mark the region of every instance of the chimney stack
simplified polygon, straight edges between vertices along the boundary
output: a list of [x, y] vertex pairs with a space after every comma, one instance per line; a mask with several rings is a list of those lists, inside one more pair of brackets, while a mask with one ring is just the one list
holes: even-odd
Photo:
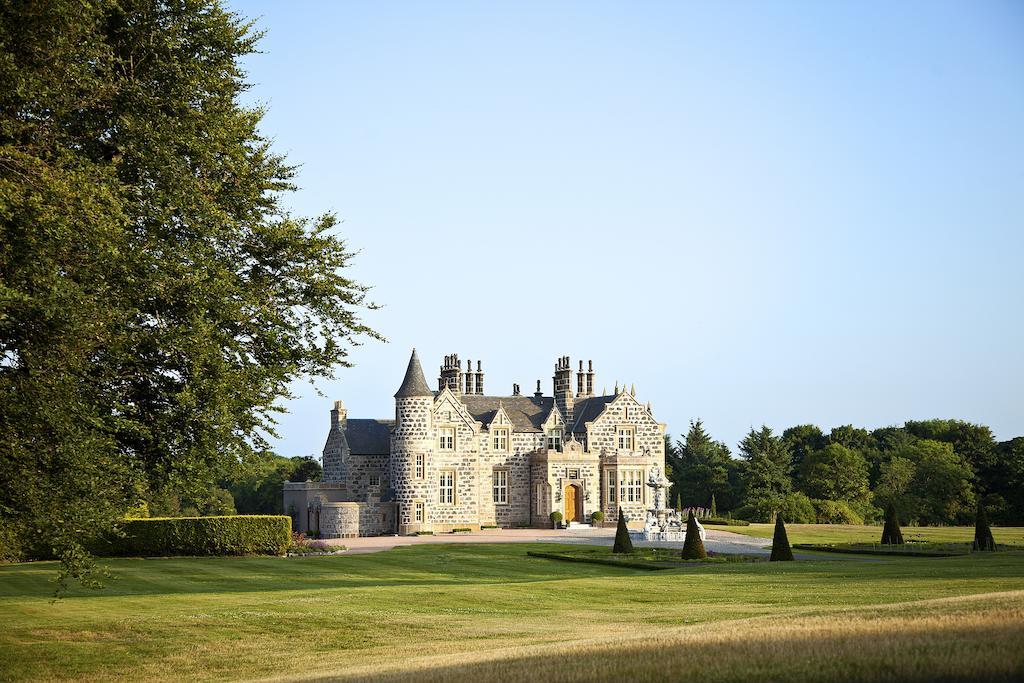
[[442, 364], [439, 380], [439, 391], [444, 389], [447, 385], [454, 393], [459, 394], [462, 390], [462, 373], [457, 353], [445, 356], [443, 366]]
[[331, 416], [331, 427], [332, 431], [337, 428], [345, 429], [347, 422], [347, 413], [343, 401], [336, 400], [330, 414]]
[[475, 374], [475, 380], [476, 384], [475, 389], [475, 395], [483, 395], [484, 391], [483, 386], [483, 373], [481, 369], [481, 361], [477, 360], [477, 370]]
[[519, 385], [514, 383], [513, 386], [513, 396], [519, 396], [520, 394], [520, 387]]
[[592, 360], [588, 360], [588, 369], [586, 375], [586, 392], [587, 396], [593, 396], [593, 381], [594, 379], [593, 364]]
[[535, 398], [540, 398], [543, 396], [541, 388], [541, 381], [542, 380], [538, 379], [536, 385], [536, 389], [534, 394]]
[[464, 394], [469, 395], [473, 394], [475, 390], [475, 377], [472, 371], [472, 361], [467, 359], [466, 364], [466, 371], [464, 377]]
[[571, 385], [572, 375], [571, 362], [569, 356], [562, 356], [556, 363], [553, 381], [555, 402], [567, 423], [573, 421], [574, 400]]

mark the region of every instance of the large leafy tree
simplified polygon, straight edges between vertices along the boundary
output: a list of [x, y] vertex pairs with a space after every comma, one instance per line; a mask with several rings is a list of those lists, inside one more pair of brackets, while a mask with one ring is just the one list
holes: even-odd
[[805, 424], [787, 428], [782, 434], [782, 438], [788, 447], [792, 455], [792, 466], [794, 475], [798, 473], [805, 458], [811, 453], [824, 447], [826, 443], [826, 438], [818, 426], [811, 424]]
[[238, 99], [247, 86], [238, 59], [254, 51], [257, 37], [248, 23], [211, 0], [53, 0], [41, 3], [15, 2], [0, 6], [0, 300], [0, 510], [6, 537], [33, 538], [75, 572], [82, 567], [80, 540], [105, 526], [154, 489], [208, 487], [216, 473], [265, 449], [279, 400], [288, 396], [288, 383], [299, 375], [326, 375], [348, 364], [346, 350], [362, 336], [377, 336], [359, 320], [366, 289], [344, 276], [351, 254], [334, 232], [335, 217], [296, 218], [281, 209], [281, 193], [291, 189], [292, 170], [257, 131], [263, 111], [242, 106]]
[[774, 435], [770, 427], [762, 426], [760, 430], [752, 429], [739, 444], [740, 453], [747, 463], [744, 471], [746, 487], [744, 503], [750, 510], [754, 518], [760, 520], [770, 519], [782, 508], [786, 498], [792, 489], [792, 481], [789, 474], [791, 466], [791, 454], [788, 447], [781, 437]]
[[800, 488], [812, 498], [855, 503], [866, 503], [869, 495], [868, 465], [863, 455], [857, 450], [835, 443], [831, 443], [822, 448], [807, 455], [803, 461], [800, 472]]

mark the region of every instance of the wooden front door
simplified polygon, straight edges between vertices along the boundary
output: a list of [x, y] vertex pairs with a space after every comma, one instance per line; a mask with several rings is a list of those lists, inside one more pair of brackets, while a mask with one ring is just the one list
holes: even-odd
[[564, 498], [565, 502], [564, 518], [566, 523], [573, 521], [578, 521], [577, 514], [577, 488], [573, 484], [566, 487]]

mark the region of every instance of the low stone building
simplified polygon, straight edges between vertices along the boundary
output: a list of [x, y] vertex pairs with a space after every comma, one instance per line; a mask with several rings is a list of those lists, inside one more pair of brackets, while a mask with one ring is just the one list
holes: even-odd
[[608, 524], [613, 524], [621, 508], [634, 526], [642, 524], [650, 493], [645, 483], [651, 470], [665, 471], [664, 426], [625, 386], [611, 394], [595, 395], [592, 363], [574, 373], [568, 355], [555, 362], [552, 397], [542, 394], [539, 379], [533, 396], [522, 395], [515, 384], [511, 396], [484, 395], [482, 364], [467, 362], [464, 370], [456, 355], [446, 357], [440, 369], [437, 391], [429, 389], [415, 349], [395, 398], [395, 419], [349, 419], [342, 401], [335, 402], [323, 458], [323, 482], [285, 483], [283, 503], [297, 530], [335, 537], [450, 531], [457, 528], [550, 526], [549, 513], [558, 510], [569, 523], [590, 523], [593, 512], [602, 511]]

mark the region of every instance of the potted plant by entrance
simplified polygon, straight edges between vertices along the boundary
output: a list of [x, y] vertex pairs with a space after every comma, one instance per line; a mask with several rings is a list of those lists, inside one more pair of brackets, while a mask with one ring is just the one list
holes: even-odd
[[551, 521], [554, 529], [560, 528], [559, 527], [563, 517], [561, 512], [557, 511], [550, 512], [549, 518]]
[[598, 510], [591, 513], [591, 521], [594, 526], [600, 526], [604, 519], [604, 512]]

